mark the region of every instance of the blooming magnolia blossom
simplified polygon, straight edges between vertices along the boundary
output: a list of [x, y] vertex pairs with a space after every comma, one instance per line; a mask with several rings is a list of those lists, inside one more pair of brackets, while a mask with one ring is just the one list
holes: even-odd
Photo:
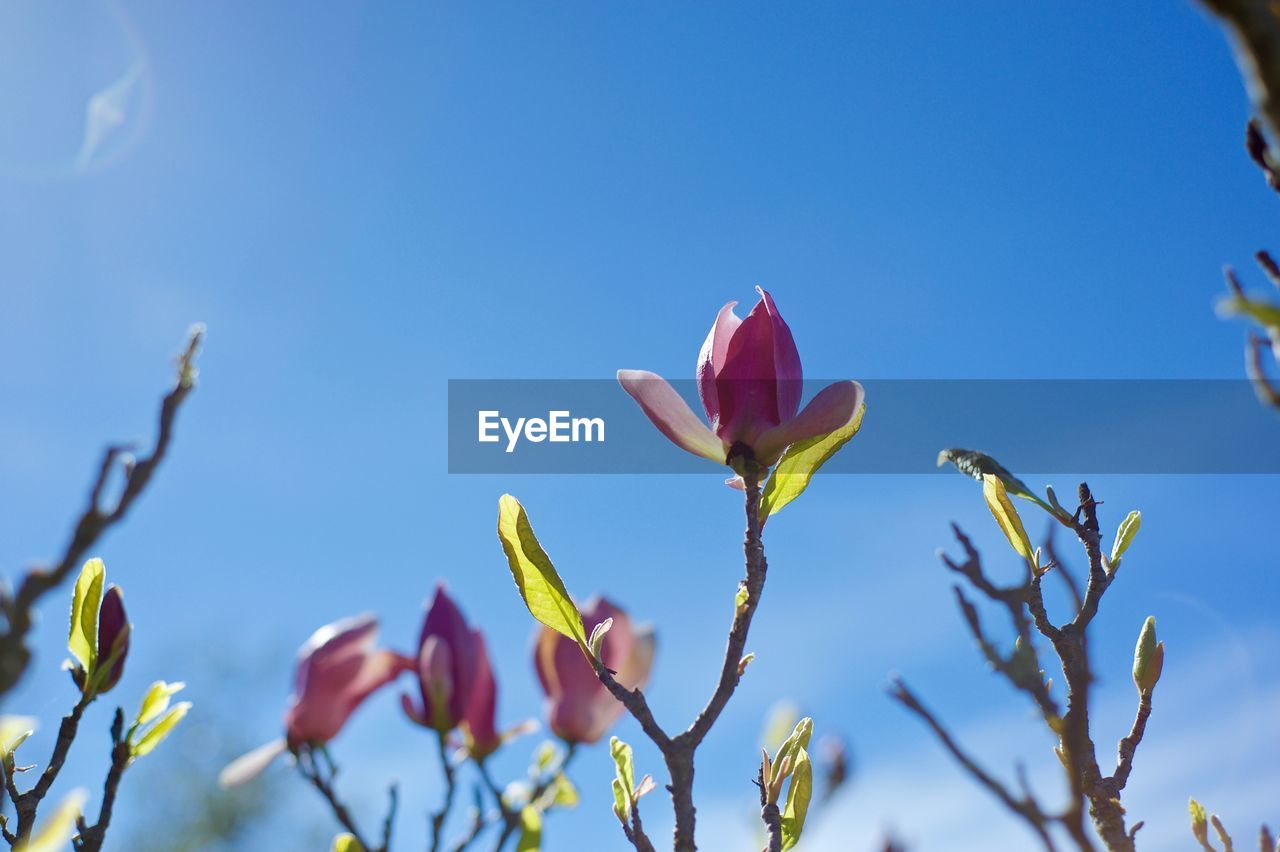
[[367, 615], [339, 621], [318, 629], [299, 650], [294, 692], [285, 715], [286, 737], [267, 744], [234, 761], [219, 776], [223, 787], [241, 783], [257, 775], [274, 759], [288, 749], [325, 743], [337, 735], [350, 716], [369, 695], [394, 680], [401, 672], [414, 669], [413, 661], [393, 651], [375, 648], [378, 626], [377, 617]]
[[[535, 669], [546, 696], [550, 729], [568, 743], [595, 743], [602, 737], [623, 711], [623, 707], [603, 685], [576, 642], [544, 626], [536, 636], [534, 655]], [[616, 680], [628, 689], [639, 688], [647, 682], [655, 652], [655, 638], [651, 629], [634, 629], [626, 612], [604, 598], [597, 597], [588, 601], [581, 613], [587, 635], [608, 618], [614, 620], [601, 645], [600, 659], [606, 667], [616, 672]]]
[[651, 371], [619, 370], [618, 381], [665, 436], [686, 451], [724, 464], [744, 455], [766, 467], [774, 465], [788, 445], [830, 433], [848, 423], [863, 405], [863, 388], [855, 381], [834, 382], [818, 393], [802, 411], [799, 407], [803, 379], [800, 358], [790, 331], [769, 294], [759, 287], [760, 300], [742, 320], [734, 313], [735, 301], [721, 308], [701, 350], [696, 373], [699, 395], [711, 427], [702, 422], [670, 384]]

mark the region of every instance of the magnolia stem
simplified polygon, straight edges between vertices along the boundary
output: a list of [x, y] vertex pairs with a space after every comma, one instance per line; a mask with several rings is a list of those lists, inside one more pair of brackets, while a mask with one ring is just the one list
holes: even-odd
[[431, 815], [431, 841], [430, 848], [431, 852], [437, 852], [441, 845], [444, 825], [451, 809], [456, 788], [456, 782], [454, 770], [449, 759], [446, 733], [438, 732], [437, 737], [439, 757], [445, 781], [445, 792], [441, 808]]
[[761, 497], [761, 467], [747, 460], [743, 471], [746, 523], [744, 550], [746, 576], [741, 585], [746, 598], [736, 607], [716, 688], [705, 706], [688, 729], [672, 738], [657, 723], [642, 693], [637, 689], [627, 689], [596, 659], [595, 664], [597, 676], [640, 724], [645, 733], [661, 750], [670, 774], [669, 789], [675, 813], [674, 852], [695, 852], [696, 811], [693, 799], [694, 757], [697, 749], [727, 704], [741, 678], [740, 667], [752, 619], [761, 599], [767, 568], [762, 541]]

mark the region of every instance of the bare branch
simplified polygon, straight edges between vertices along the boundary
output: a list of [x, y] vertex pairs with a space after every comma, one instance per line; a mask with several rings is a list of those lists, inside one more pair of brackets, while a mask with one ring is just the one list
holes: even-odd
[[24, 577], [13, 594], [0, 597], [0, 609], [4, 617], [4, 632], [0, 634], [0, 696], [6, 694], [20, 679], [30, 659], [30, 651], [24, 642], [32, 626], [34, 607], [44, 595], [61, 585], [81, 564], [87, 553], [108, 530], [123, 519], [149, 482], [168, 451], [178, 410], [195, 386], [194, 360], [203, 336], [203, 329], [195, 326], [190, 334], [184, 351], [179, 359], [175, 385], [162, 400], [156, 439], [150, 454], [127, 468], [123, 490], [115, 506], [108, 509], [101, 505], [105, 484], [123, 447], [113, 446], [106, 450], [90, 492], [89, 504], [76, 523], [71, 538], [58, 562], [52, 568], [33, 568]]

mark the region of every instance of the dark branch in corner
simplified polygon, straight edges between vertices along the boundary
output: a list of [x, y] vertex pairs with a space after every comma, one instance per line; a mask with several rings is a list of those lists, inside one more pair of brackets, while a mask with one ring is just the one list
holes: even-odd
[[89, 504], [77, 522], [70, 540], [56, 566], [32, 568], [24, 577], [14, 593], [0, 595], [0, 607], [4, 620], [4, 632], [0, 634], [0, 696], [7, 694], [20, 679], [30, 660], [30, 650], [24, 642], [32, 626], [34, 609], [43, 596], [59, 586], [78, 568], [88, 552], [109, 529], [123, 519], [149, 482], [168, 451], [178, 410], [195, 386], [194, 360], [203, 337], [203, 329], [197, 325], [190, 333], [184, 351], [180, 356], [175, 384], [162, 400], [156, 440], [149, 455], [126, 466], [124, 487], [116, 504], [109, 509], [101, 505], [104, 490], [115, 464], [126, 448], [114, 445], [106, 450], [90, 492]]

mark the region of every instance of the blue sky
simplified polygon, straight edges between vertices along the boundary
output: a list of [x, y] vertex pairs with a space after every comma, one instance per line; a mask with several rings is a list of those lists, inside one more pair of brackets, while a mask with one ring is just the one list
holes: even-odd
[[[187, 324], [209, 324], [199, 390], [182, 415], [172, 457], [130, 521], [99, 549], [125, 591], [137, 637], [119, 699], [131, 703], [154, 677], [183, 678], [212, 723], [209, 752], [274, 737], [296, 647], [319, 624], [364, 609], [381, 613], [387, 642], [406, 647], [416, 634], [420, 602], [443, 577], [495, 650], [505, 722], [539, 714], [526, 615], [509, 583], [493, 531], [498, 494], [517, 493], [574, 593], [604, 591], [659, 628], [662, 646], [650, 697], [672, 727], [693, 717], [716, 671], [740, 563], [741, 507], [720, 476], [447, 476], [445, 383], [451, 378], [601, 378], [634, 366], [685, 379], [718, 306], [768, 286], [791, 324], [809, 376], [865, 378], [1237, 378], [1243, 330], [1213, 317], [1220, 265], [1272, 244], [1277, 203], [1240, 150], [1247, 105], [1224, 39], [1192, 4], [654, 4], [305, 4], [19, 1], [0, 15], [0, 505], [0, 562], [9, 573], [60, 548], [104, 442], [151, 435], [154, 405]], [[888, 674], [900, 671], [1001, 772], [1019, 755], [1048, 776], [1048, 745], [1017, 696], [983, 672], [933, 551], [950, 545], [947, 521], [963, 522], [995, 566], [1016, 569], [973, 484], [953, 476], [828, 476], [768, 528], [771, 580], [751, 643], [760, 656], [701, 756], [698, 791], [707, 849], [734, 848], [750, 820], [757, 736], [771, 703], [789, 698], [851, 741], [861, 771], [811, 835], [811, 849], [867, 848], [890, 825], [921, 849], [1017, 847], [1026, 837], [957, 773], [921, 727], [882, 695]], [[1275, 812], [1253, 792], [1279, 784], [1274, 557], [1268, 538], [1280, 485], [1274, 477], [1106, 476], [1090, 478], [1109, 526], [1141, 507], [1144, 530], [1097, 624], [1099, 753], [1106, 756], [1134, 710], [1128, 663], [1141, 618], [1156, 613], [1170, 657], [1130, 788], [1151, 848], [1180, 848], [1187, 795], [1196, 794], [1247, 836]], [[429, 739], [402, 723], [391, 691], [363, 710], [335, 747], [351, 797], [372, 824], [387, 777], [405, 781], [401, 848], [417, 846], [438, 790]], [[608, 756], [597, 748], [576, 767], [584, 805], [549, 822], [549, 849], [622, 847], [608, 804]], [[72, 697], [61, 662], [62, 602], [45, 606], [37, 669], [7, 707], [46, 718], [37, 756]], [[186, 765], [159, 752], [125, 781], [123, 823], [140, 819], [140, 797]], [[106, 734], [78, 743], [69, 779], [98, 789]], [[280, 812], [327, 827], [326, 816], [299, 783], [279, 785]], [[94, 95], [129, 80], [96, 114], [102, 137], [86, 145], [86, 109]], [[621, 723], [644, 771], [660, 769], [632, 722]], [[538, 738], [515, 744], [499, 768], [514, 778]], [[646, 801], [646, 824], [664, 835], [667, 807], [658, 794]]]

